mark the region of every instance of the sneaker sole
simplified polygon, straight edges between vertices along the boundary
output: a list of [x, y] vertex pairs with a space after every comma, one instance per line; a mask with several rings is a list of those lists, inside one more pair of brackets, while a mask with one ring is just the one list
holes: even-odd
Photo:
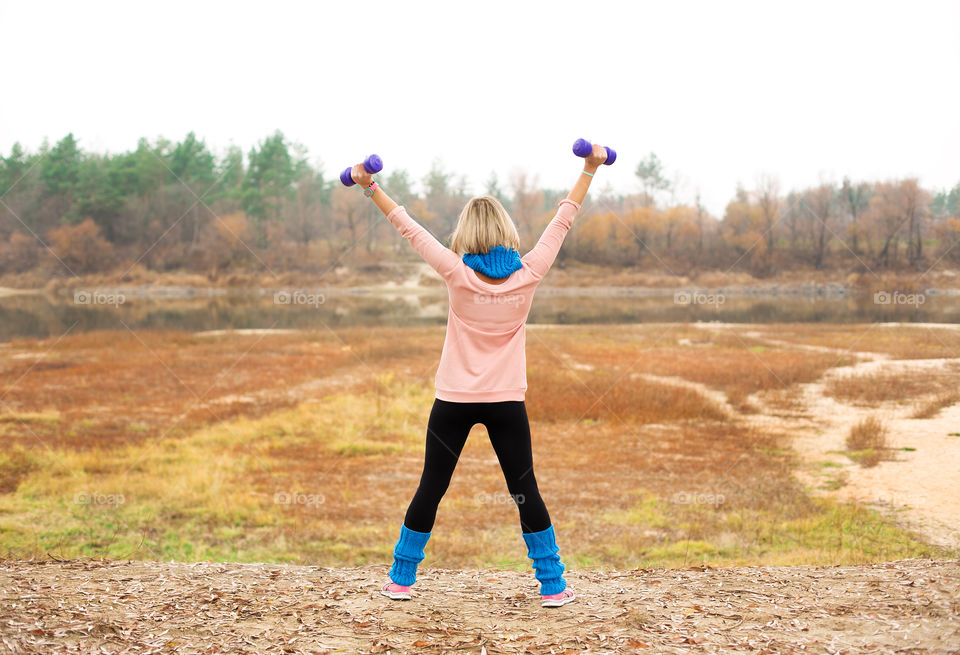
[[408, 592], [390, 592], [385, 590], [381, 590], [381, 594], [391, 599], [396, 600], [410, 600], [412, 595]]
[[546, 600], [542, 601], [542, 607], [559, 607], [564, 605], [574, 600], [577, 597], [574, 595], [569, 597], [561, 599], [551, 600]]

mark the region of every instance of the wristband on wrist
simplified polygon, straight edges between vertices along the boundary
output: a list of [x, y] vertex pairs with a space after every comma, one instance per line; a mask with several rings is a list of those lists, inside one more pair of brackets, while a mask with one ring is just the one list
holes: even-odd
[[593, 174], [588, 172], [584, 170], [583, 173], [591, 177], [595, 176]]
[[371, 198], [373, 194], [378, 187], [377, 182], [373, 181], [370, 186], [364, 189], [364, 195]]

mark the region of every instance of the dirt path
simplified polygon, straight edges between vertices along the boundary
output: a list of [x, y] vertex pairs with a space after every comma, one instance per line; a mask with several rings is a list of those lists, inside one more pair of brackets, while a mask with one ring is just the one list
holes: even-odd
[[[869, 361], [829, 372], [818, 382], [800, 386], [803, 405], [814, 419], [799, 418], [785, 425], [780, 417], [779, 424], [794, 432], [794, 446], [812, 467], [827, 460], [835, 465], [829, 469], [819, 468], [820, 475], [841, 476], [842, 483], [833, 493], [843, 500], [859, 502], [893, 512], [899, 522], [919, 532], [928, 542], [951, 548], [960, 547], [960, 438], [948, 436], [960, 430], [960, 404], [945, 408], [937, 416], [927, 419], [910, 418], [912, 407], [885, 403], [875, 407], [861, 407], [837, 401], [823, 393], [824, 386], [837, 375], [868, 373], [882, 368], [885, 372], [899, 369], [924, 370], [942, 367], [945, 360], [906, 360], [902, 361]], [[889, 444], [896, 454], [896, 461], [883, 461], [871, 468], [864, 468], [837, 453], [846, 449], [845, 441], [851, 427], [869, 415], [883, 417], [889, 431]]]
[[[960, 549], [960, 437], [950, 435], [960, 432], [960, 403], [946, 408], [930, 419], [909, 418], [914, 408], [909, 404], [883, 403], [870, 407], [841, 402], [823, 393], [826, 385], [836, 377], [882, 372], [886, 373], [939, 370], [958, 359], [894, 359], [883, 353], [852, 351], [780, 341], [736, 324], [697, 324], [704, 329], [737, 329], [743, 335], [773, 345], [853, 356], [857, 361], [855, 365], [832, 368], [816, 382], [795, 385], [797, 408], [789, 410], [767, 401], [763, 394], [749, 396], [748, 402], [761, 410], [756, 414], [743, 414], [739, 418], [762, 428], [790, 435], [794, 447], [807, 465], [797, 473], [811, 488], [823, 490], [824, 482], [828, 483], [826, 492], [842, 500], [859, 502], [889, 512], [898, 523], [916, 531], [931, 543], [953, 549]], [[896, 461], [884, 461], [871, 468], [863, 468], [842, 454], [850, 428], [869, 414], [884, 419], [887, 425], [889, 446], [896, 451]]]
[[118, 652], [211, 653], [410, 653], [741, 653], [960, 652], [960, 561], [910, 560], [858, 567], [789, 567], [659, 570], [567, 571], [566, 579], [579, 598], [562, 608], [540, 608], [537, 584], [531, 572], [421, 569], [412, 601], [391, 601], [377, 592], [387, 573], [387, 565], [337, 569], [263, 564], [144, 562], [95, 561], [0, 563], [0, 650], [18, 653]]

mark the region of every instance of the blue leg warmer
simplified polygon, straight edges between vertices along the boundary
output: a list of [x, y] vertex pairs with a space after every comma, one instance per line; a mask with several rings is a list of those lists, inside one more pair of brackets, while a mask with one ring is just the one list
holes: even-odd
[[409, 586], [415, 583], [418, 564], [425, 558], [424, 548], [432, 533], [415, 531], [401, 524], [401, 533], [394, 550], [394, 561], [389, 573], [389, 577], [395, 584]]
[[521, 533], [528, 549], [528, 557], [533, 560], [533, 565], [536, 579], [541, 582], [541, 595], [550, 595], [562, 592], [568, 585], [561, 575], [566, 568], [557, 554], [559, 550], [555, 536], [554, 527], [552, 523], [547, 529], [538, 532]]

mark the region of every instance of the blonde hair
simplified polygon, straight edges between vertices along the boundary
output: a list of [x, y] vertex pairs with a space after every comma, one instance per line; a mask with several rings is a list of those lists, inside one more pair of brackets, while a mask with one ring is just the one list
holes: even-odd
[[519, 235], [516, 227], [502, 204], [493, 196], [486, 195], [471, 198], [461, 212], [455, 229], [452, 234], [450, 249], [461, 256], [467, 253], [486, 254], [496, 245], [502, 245], [506, 248], [519, 249]]

